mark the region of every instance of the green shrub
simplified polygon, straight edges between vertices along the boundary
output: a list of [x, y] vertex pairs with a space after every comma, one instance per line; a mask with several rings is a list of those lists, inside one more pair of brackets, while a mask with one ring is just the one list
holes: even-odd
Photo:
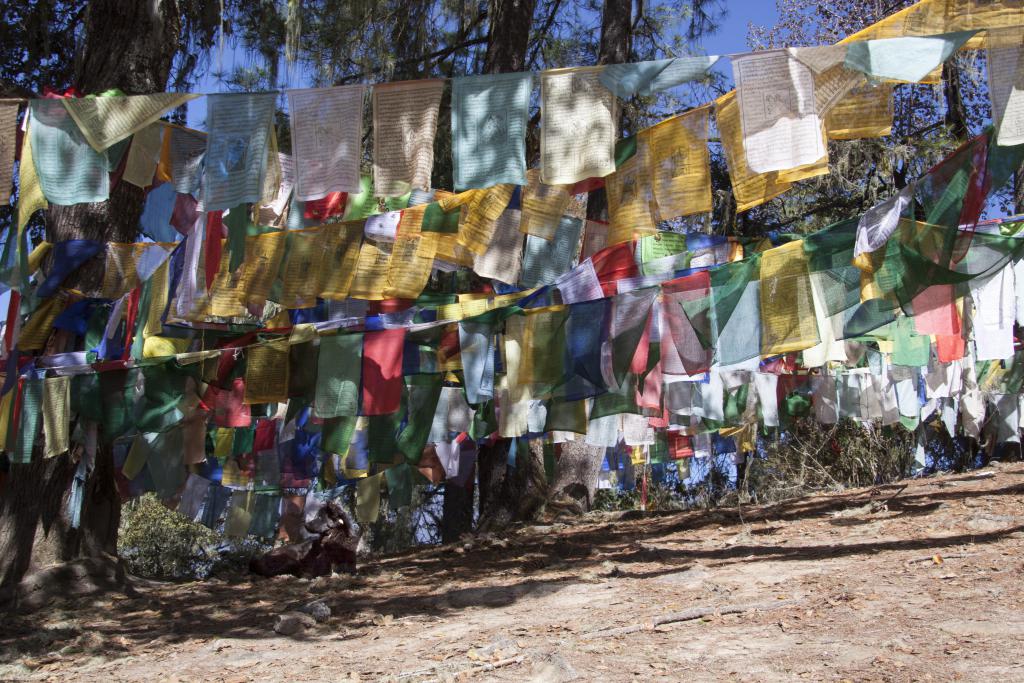
[[218, 534], [203, 525], [189, 520], [164, 506], [153, 494], [146, 494], [129, 502], [123, 507], [118, 540], [118, 550], [121, 557], [126, 561], [131, 572], [141, 576], [166, 579], [193, 578], [204, 575], [209, 571], [210, 559], [206, 548], [215, 545], [219, 539]]

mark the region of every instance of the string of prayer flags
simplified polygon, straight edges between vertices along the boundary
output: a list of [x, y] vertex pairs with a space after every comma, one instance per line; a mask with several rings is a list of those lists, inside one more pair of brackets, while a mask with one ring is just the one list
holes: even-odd
[[262, 195], [264, 176], [267, 167], [268, 143], [273, 123], [276, 95], [272, 93], [221, 93], [208, 96], [207, 125], [209, 132], [203, 169], [203, 204], [206, 211], [230, 209], [239, 205], [258, 203]]
[[13, 185], [13, 167], [16, 154], [17, 135], [16, 126], [20, 102], [15, 100], [0, 100], [0, 205], [8, 205], [10, 201], [10, 196]]
[[939, 67], [955, 52], [977, 33], [977, 31], [960, 31], [925, 37], [911, 36], [852, 42], [847, 45], [845, 64], [847, 69], [863, 72], [873, 78], [913, 83], [926, 80], [929, 74]]
[[200, 96], [192, 93], [155, 93], [146, 95], [114, 96], [103, 94], [95, 97], [63, 98], [59, 100], [74, 120], [86, 141], [98, 152], [102, 152], [153, 123], [166, 113]]
[[541, 73], [541, 182], [554, 185], [575, 183], [591, 177], [604, 177], [615, 171], [615, 143], [617, 134], [618, 100], [600, 81], [601, 67], [581, 67], [545, 71]]
[[455, 78], [452, 82], [452, 109], [453, 183], [456, 191], [471, 188], [484, 188], [500, 184], [524, 185], [526, 174], [525, 142], [533, 77], [532, 73], [509, 73]]
[[106, 201], [110, 188], [108, 159], [106, 153], [97, 152], [88, 144], [72, 118], [59, 99], [41, 99], [30, 102], [31, 123], [28, 133], [32, 149], [31, 155], [43, 194], [51, 204], [65, 205]]
[[627, 99], [635, 95], [649, 96], [683, 83], [702, 79], [718, 60], [719, 56], [698, 56], [694, 57], [684, 57], [620, 64], [607, 64], [600, 73], [600, 81], [609, 90], [622, 99]]
[[318, 200], [335, 191], [356, 193], [360, 191], [360, 170], [363, 118], [363, 107], [366, 91], [366, 85], [358, 84], [331, 88], [288, 90], [289, 112], [293, 138], [295, 198], [300, 201]]
[[821, 121], [817, 113], [814, 98], [814, 78], [810, 70], [784, 50], [774, 50], [735, 56], [732, 60], [747, 164], [752, 172], [759, 173], [787, 170], [814, 163], [827, 153]]
[[377, 196], [392, 197], [406, 195], [413, 189], [429, 189], [433, 164], [434, 144], [440, 103], [445, 83], [439, 78], [374, 85], [372, 90], [373, 132], [373, 173], [374, 191]]

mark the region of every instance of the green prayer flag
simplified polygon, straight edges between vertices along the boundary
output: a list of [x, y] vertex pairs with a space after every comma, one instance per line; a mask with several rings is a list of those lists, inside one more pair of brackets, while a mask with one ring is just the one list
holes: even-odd
[[39, 419], [41, 412], [41, 406], [43, 387], [43, 379], [29, 378], [24, 381], [22, 389], [20, 419], [16, 447], [10, 458], [13, 463], [27, 464], [32, 461], [32, 453], [37, 434], [39, 430]]
[[449, 212], [442, 211], [438, 202], [430, 202], [424, 211], [424, 215], [422, 221], [421, 232], [433, 232], [453, 234], [459, 232], [459, 221], [461, 213], [461, 208], [457, 208]]
[[388, 500], [390, 508], [396, 511], [400, 508], [411, 505], [413, 483], [412, 478], [412, 468], [407, 464], [400, 464], [385, 471], [388, 491]]
[[396, 444], [409, 463], [416, 464], [420, 459], [430, 433], [435, 410], [441, 393], [443, 374], [429, 374], [413, 375], [405, 378], [408, 399], [407, 424], [398, 436]]
[[317, 379], [314, 406], [314, 411], [318, 418], [326, 418], [357, 415], [359, 407], [359, 395], [362, 364], [362, 334], [340, 334], [321, 338], [317, 369]]

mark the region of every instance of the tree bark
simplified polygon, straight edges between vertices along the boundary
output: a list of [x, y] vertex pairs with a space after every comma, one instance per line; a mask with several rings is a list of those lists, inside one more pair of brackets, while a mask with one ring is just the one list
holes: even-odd
[[606, 452], [605, 448], [588, 444], [582, 440], [563, 443], [557, 462], [552, 491], [552, 495], [568, 497], [575, 501], [584, 512], [592, 509], [602, 463]]
[[[517, 448], [514, 467], [508, 466], [509, 439], [501, 439], [492, 446], [483, 446], [480, 451], [487, 453], [480, 460], [490, 462], [490, 471], [485, 479], [484, 468], [481, 464], [481, 490], [480, 515], [477, 527], [479, 531], [494, 531], [504, 529], [515, 523], [535, 519], [547, 500], [549, 492], [544, 466], [543, 439], [530, 439], [526, 447], [521, 440]], [[485, 480], [489, 484], [486, 496], [483, 489]]]
[[[553, 490], [554, 495], [564, 494], [576, 500], [584, 510], [590, 510], [597, 486], [601, 463], [605, 455], [605, 449], [590, 446], [582, 442], [568, 442], [562, 446], [561, 453], [557, 462]], [[632, 0], [606, 0], [602, 15], [602, 30], [598, 58], [598, 64], [622, 63], [629, 60], [631, 51], [632, 21]], [[607, 220], [607, 199], [604, 187], [589, 193], [587, 205], [587, 218], [594, 220]]]
[[526, 54], [537, 0], [491, 0], [489, 4], [490, 19], [487, 50], [485, 58], [484, 73], [491, 74], [522, 71], [526, 70]]
[[[85, 483], [79, 529], [73, 529], [68, 514], [68, 498], [80, 455], [78, 449], [50, 460], [42, 459], [42, 436], [38, 438], [32, 464], [13, 465], [0, 504], [0, 585], [16, 584], [24, 574], [40, 566], [81, 557], [115, 554], [121, 504], [115, 484], [112, 450], [109, 445], [98, 448], [95, 464]], [[129, 95], [164, 91], [179, 44], [180, 16], [176, 0], [149, 2], [126, 2], [122, 0], [92, 0], [84, 16], [84, 45], [76, 65], [74, 83], [82, 94], [93, 94], [117, 87]], [[134, 242], [145, 192], [127, 183], [119, 182], [113, 186], [108, 202], [52, 207], [46, 214], [46, 239], [53, 242], [79, 238], [107, 241]], [[99, 256], [66, 281], [67, 286], [93, 291], [102, 278], [103, 260]]]
[[[532, 480], [506, 464], [511, 441], [507, 439], [498, 439], [495, 443], [481, 446], [478, 451], [477, 466], [480, 514], [478, 527], [498, 528], [519, 520], [521, 516], [519, 501], [512, 491], [526, 492]], [[527, 50], [537, 0], [490, 0], [488, 8], [489, 23], [487, 48], [483, 69], [484, 73], [493, 74], [525, 70]], [[442, 529], [445, 542], [456, 539], [462, 533], [465, 520], [472, 520], [473, 490], [471, 485], [467, 492], [450, 492], [446, 489]], [[541, 455], [541, 472], [543, 476], [543, 459]]]
[[969, 130], [965, 108], [961, 90], [960, 70], [955, 57], [944, 63], [942, 73], [943, 90], [946, 103], [945, 121], [951, 128], [952, 134], [959, 140], [966, 140], [969, 136]]

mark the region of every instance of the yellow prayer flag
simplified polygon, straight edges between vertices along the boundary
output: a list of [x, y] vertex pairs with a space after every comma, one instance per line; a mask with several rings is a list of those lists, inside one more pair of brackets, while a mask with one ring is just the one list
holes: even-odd
[[8, 441], [8, 433], [10, 425], [11, 409], [14, 398], [17, 393], [17, 389], [13, 388], [0, 398], [0, 444], [6, 444]]
[[152, 358], [174, 356], [185, 352], [190, 344], [190, 339], [186, 338], [176, 338], [157, 336], [146, 336], [143, 345], [143, 358]]
[[358, 521], [365, 525], [372, 524], [378, 520], [380, 505], [381, 481], [384, 474], [378, 474], [360, 479], [356, 486], [356, 516]]
[[550, 185], [540, 182], [540, 169], [529, 169], [527, 173], [527, 184], [522, 190], [520, 231], [525, 234], [530, 234], [551, 241], [554, 237], [562, 216], [568, 208], [571, 199], [570, 190], [572, 185]]
[[136, 433], [131, 445], [125, 461], [121, 469], [121, 473], [126, 479], [131, 480], [135, 479], [147, 464], [150, 452], [149, 445], [146, 441], [143, 433]]
[[149, 307], [145, 313], [146, 317], [143, 332], [143, 339], [161, 334], [163, 330], [161, 319], [163, 313], [167, 306], [169, 287], [169, 260], [164, 260], [154, 273], [152, 279]]
[[866, 84], [855, 88], [828, 111], [825, 119], [826, 131], [829, 139], [842, 140], [881, 137], [891, 134], [893, 122], [893, 86], [885, 83], [876, 85]]
[[605, 179], [608, 202], [609, 224], [608, 245], [614, 245], [633, 240], [656, 232], [656, 226], [652, 219], [653, 189], [648, 158], [647, 145], [638, 141], [636, 153]]
[[463, 214], [457, 235], [457, 242], [471, 252], [481, 255], [485, 253], [492, 240], [495, 230], [496, 222], [508, 205], [516, 186], [508, 184], [494, 186], [483, 191], [477, 192], [473, 200], [463, 208]]
[[415, 299], [420, 295], [428, 283], [438, 243], [439, 233], [422, 233], [410, 235], [398, 235], [394, 244], [387, 272], [386, 285], [383, 291], [383, 298]]
[[322, 230], [331, 228], [320, 227], [304, 230], [288, 231], [287, 236], [286, 255], [283, 263], [281, 276], [282, 286], [279, 303], [286, 309], [310, 308], [316, 305], [316, 300], [322, 288], [323, 268], [326, 262], [322, 248], [323, 239], [320, 234]]
[[88, 143], [99, 153], [159, 119], [164, 113], [200, 96], [198, 94], [165, 92], [142, 95], [74, 98], [62, 98], [62, 102]]
[[215, 433], [214, 442], [214, 456], [223, 461], [231, 456], [233, 445], [234, 430], [230, 428], [217, 428]]
[[320, 232], [320, 251], [323, 261], [320, 268], [322, 280], [320, 296], [325, 299], [336, 300], [344, 299], [348, 297], [360, 251], [362, 236], [362, 223], [348, 224], [343, 223], [322, 226]]
[[44, 458], [52, 458], [65, 452], [70, 449], [69, 435], [70, 376], [61, 376], [45, 379], [43, 383], [42, 410], [45, 449]]
[[43, 350], [53, 330], [53, 323], [57, 316], [63, 311], [68, 296], [63, 292], [59, 292], [53, 296], [43, 301], [30, 315], [21, 330], [16, 345], [21, 351]]
[[384, 300], [384, 290], [387, 285], [387, 279], [392, 249], [391, 245], [383, 242], [375, 242], [366, 238], [361, 246], [350, 289], [350, 297], [367, 300]]
[[227, 249], [223, 249], [219, 270], [209, 293], [207, 314], [219, 317], [246, 317], [246, 306], [262, 307], [266, 301], [277, 275], [284, 252], [287, 231], [273, 231], [263, 234], [247, 236], [245, 240], [245, 248], [242, 265], [234, 272], [230, 272], [230, 254]]
[[24, 243], [24, 229], [32, 215], [37, 211], [48, 208], [48, 203], [42, 189], [37, 173], [32, 152], [28, 127], [26, 126], [21, 152], [19, 167], [19, 196], [17, 209], [18, 223], [18, 239], [17, 248], [20, 254]]
[[760, 280], [760, 293], [762, 328], [761, 355], [767, 357], [807, 349], [819, 343], [818, 327], [815, 315], [812, 292], [809, 276], [807, 255], [804, 250], [803, 241], [799, 239], [762, 253]]
[[288, 398], [289, 354], [289, 338], [282, 338], [271, 341], [256, 344], [247, 348], [245, 352], [246, 362], [245, 387], [244, 403], [250, 404], [285, 402]]
[[455, 265], [459, 265], [472, 268], [474, 263], [473, 253], [457, 242], [457, 235], [451, 234], [440, 233], [438, 237], [436, 256], [439, 259]]
[[712, 205], [708, 136], [710, 104], [675, 117], [670, 118], [640, 132], [638, 136], [638, 150], [641, 145], [646, 148], [647, 161], [651, 169], [653, 197], [652, 210], [654, 222], [669, 220], [676, 217], [711, 211]]

